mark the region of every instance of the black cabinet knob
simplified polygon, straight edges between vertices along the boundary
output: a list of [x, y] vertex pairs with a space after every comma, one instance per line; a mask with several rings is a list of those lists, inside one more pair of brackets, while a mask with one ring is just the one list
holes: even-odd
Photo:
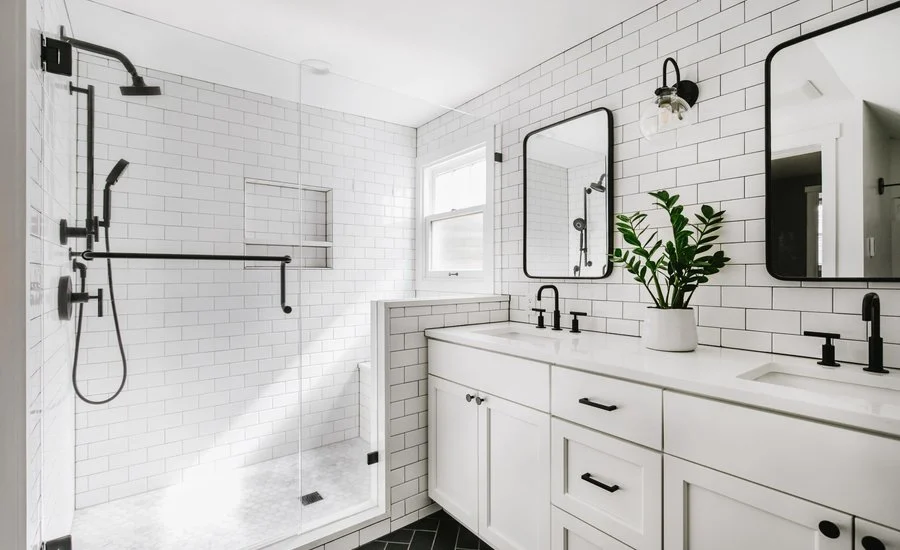
[[477, 405], [481, 405], [486, 399], [481, 397], [476, 397], [475, 400]]
[[467, 402], [471, 402], [475, 397], [474, 395], [470, 394], [466, 394], [466, 396], [465, 397]]
[[823, 520], [818, 525], [819, 530], [822, 535], [830, 539], [836, 539], [840, 537], [841, 532], [838, 526], [831, 521]]
[[875, 537], [869, 536], [865, 536], [861, 539], [861, 543], [864, 550], [886, 550], [884, 543], [879, 539]]

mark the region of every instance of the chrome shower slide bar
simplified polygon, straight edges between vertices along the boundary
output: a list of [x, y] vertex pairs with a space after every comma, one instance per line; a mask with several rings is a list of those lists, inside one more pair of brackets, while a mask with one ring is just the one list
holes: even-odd
[[78, 253], [73, 251], [72, 256], [79, 256], [88, 261], [99, 259], [174, 260], [221, 261], [280, 262], [280, 288], [281, 308], [284, 313], [289, 315], [293, 309], [286, 304], [286, 264], [293, 262], [291, 256], [222, 255], [191, 254], [154, 253], [101, 252], [89, 250]]

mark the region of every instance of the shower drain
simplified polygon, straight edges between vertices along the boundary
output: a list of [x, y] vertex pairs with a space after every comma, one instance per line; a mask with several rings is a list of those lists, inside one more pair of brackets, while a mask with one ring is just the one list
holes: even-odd
[[302, 496], [300, 497], [302, 505], [306, 506], [322, 500], [323, 498], [320, 493], [316, 491]]

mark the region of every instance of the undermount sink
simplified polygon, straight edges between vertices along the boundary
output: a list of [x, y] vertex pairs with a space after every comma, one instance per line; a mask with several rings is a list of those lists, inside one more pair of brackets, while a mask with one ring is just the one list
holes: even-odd
[[815, 365], [809, 366], [772, 362], [742, 374], [739, 378], [768, 384], [797, 389], [834, 398], [847, 405], [862, 407], [871, 412], [877, 414], [887, 409], [895, 412], [900, 409], [900, 375], [876, 375], [863, 372], [861, 365], [847, 365], [837, 368], [828, 368]]
[[554, 337], [540, 334], [538, 329], [532, 327], [529, 331], [510, 327], [503, 327], [488, 330], [480, 331], [483, 335], [506, 339], [534, 345], [551, 345], [556, 344], [558, 340]]

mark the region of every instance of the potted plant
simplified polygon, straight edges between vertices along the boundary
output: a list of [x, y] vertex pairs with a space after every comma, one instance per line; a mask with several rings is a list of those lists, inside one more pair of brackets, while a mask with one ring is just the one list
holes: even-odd
[[730, 259], [720, 250], [713, 251], [713, 243], [718, 239], [725, 211], [717, 211], [709, 205], [702, 205], [693, 222], [684, 212], [684, 207], [678, 204], [679, 197], [663, 190], [649, 193], [668, 215], [672, 233], [671, 240], [664, 241], [659, 238], [659, 228], [645, 237], [651, 229], [646, 224], [647, 214], [641, 212], [616, 216], [616, 229], [622, 234], [624, 242], [633, 248], [625, 250], [616, 247], [611, 257], [614, 263], [622, 265], [650, 294], [655, 306], [648, 307], [642, 333], [644, 347], [664, 351], [693, 351], [697, 345], [697, 328], [693, 309], [688, 306], [698, 286], [709, 281], [709, 277], [720, 271]]

